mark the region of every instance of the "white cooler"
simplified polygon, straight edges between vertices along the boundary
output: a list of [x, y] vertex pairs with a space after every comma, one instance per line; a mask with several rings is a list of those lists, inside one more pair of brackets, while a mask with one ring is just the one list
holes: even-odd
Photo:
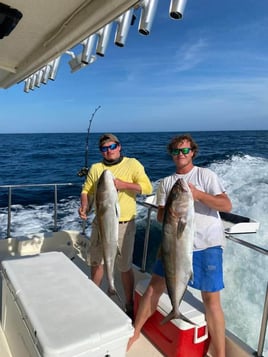
[[9, 344], [13, 357], [121, 357], [125, 356], [128, 340], [133, 334], [133, 329], [130, 318], [75, 265], [61, 252], [51, 252], [34, 256], [2, 261], [3, 286], [2, 291], [2, 326]]

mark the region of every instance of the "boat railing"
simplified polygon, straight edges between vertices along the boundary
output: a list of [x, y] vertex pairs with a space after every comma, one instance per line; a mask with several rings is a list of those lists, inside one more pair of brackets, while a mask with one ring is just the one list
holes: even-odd
[[[256, 233], [259, 227], [259, 223], [247, 217], [241, 216], [236, 214], [220, 212], [221, 220], [227, 221], [232, 224], [232, 228], [226, 226], [225, 233], [226, 238], [232, 241], [251, 249], [256, 251], [264, 255], [268, 255], [268, 250], [264, 248], [249, 242], [241, 239], [234, 236], [234, 234]], [[151, 216], [152, 212], [157, 210], [157, 207], [154, 202], [154, 195], [147, 197], [144, 201], [140, 200], [137, 201], [138, 204], [148, 209], [147, 219], [147, 223], [145, 233], [143, 256], [141, 267], [141, 271], [145, 271], [147, 257], [149, 238], [151, 220]]]
[[13, 190], [16, 189], [34, 188], [39, 187], [45, 187], [52, 188], [54, 191], [54, 198], [53, 219], [53, 231], [57, 231], [58, 229], [57, 223], [58, 219], [57, 215], [58, 209], [58, 189], [59, 187], [70, 186], [77, 186], [77, 184], [71, 183], [52, 183], [50, 184], [32, 184], [10, 185], [0, 185], [0, 189], [3, 189], [8, 190], [8, 204], [7, 225], [7, 233], [6, 238], [11, 237], [11, 229], [12, 209], [11, 211], [12, 205], [12, 198]]

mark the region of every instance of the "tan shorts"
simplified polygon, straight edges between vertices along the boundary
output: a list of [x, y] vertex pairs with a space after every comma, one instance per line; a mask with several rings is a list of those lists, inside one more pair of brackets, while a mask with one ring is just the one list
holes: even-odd
[[[118, 242], [119, 250], [121, 254], [117, 256], [116, 263], [119, 271], [124, 272], [128, 271], [132, 266], [133, 254], [135, 238], [136, 228], [135, 219], [130, 221], [119, 224], [119, 233]], [[99, 265], [104, 263], [103, 258], [103, 251], [101, 241], [98, 234], [98, 227], [95, 218], [92, 223], [92, 231], [90, 241], [87, 260], [88, 264], [94, 266]]]

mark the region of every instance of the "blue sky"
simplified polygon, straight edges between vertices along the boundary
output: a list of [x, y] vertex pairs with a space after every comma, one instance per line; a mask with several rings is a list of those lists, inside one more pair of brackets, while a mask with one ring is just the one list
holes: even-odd
[[125, 48], [119, 48], [113, 44], [114, 30], [104, 57], [98, 57], [97, 62], [71, 74], [68, 63], [70, 57], [63, 54], [56, 80], [25, 94], [23, 82], [6, 90], [0, 89], [1, 120], [0, 133], [63, 132], [86, 132], [90, 118], [96, 107], [101, 106], [95, 117], [91, 127], [92, 132], [127, 132], [219, 130], [268, 130], [268, 0], [201, 0], [188, 0], [183, 19], [179, 21], [168, 18], [169, 1], [160, 0], [149, 37], [138, 34], [138, 19], [130, 29]]

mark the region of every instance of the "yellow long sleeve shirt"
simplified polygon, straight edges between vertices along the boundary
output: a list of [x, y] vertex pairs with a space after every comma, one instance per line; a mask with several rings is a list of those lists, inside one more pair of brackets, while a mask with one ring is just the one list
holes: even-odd
[[[102, 173], [105, 169], [109, 169], [113, 174], [117, 178], [123, 181], [133, 183], [139, 184], [141, 188], [141, 194], [152, 194], [152, 185], [145, 171], [143, 166], [137, 159], [133, 158], [124, 157], [122, 161], [115, 165], [108, 166], [101, 162], [92, 165], [90, 169], [82, 189], [82, 194], [94, 195], [96, 189], [96, 185], [98, 180]], [[118, 196], [120, 208], [120, 221], [128, 221], [136, 217], [136, 195], [137, 195], [134, 191], [126, 190], [118, 192]]]

